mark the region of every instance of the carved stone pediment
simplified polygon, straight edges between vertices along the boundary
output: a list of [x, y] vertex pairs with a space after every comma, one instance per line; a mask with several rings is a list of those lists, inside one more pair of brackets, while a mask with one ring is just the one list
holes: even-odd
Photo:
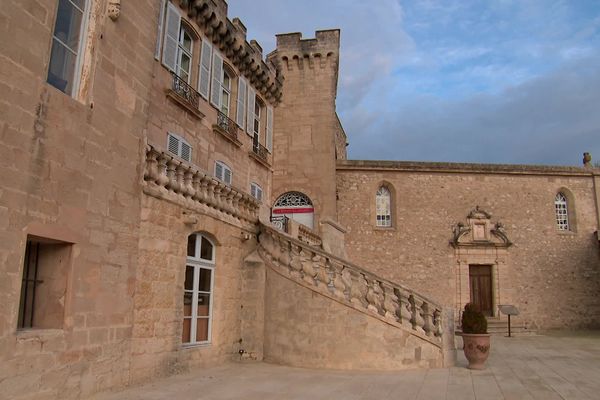
[[453, 235], [450, 244], [454, 247], [490, 246], [495, 247], [508, 247], [513, 244], [508, 238], [502, 223], [498, 221], [494, 224], [491, 220], [492, 215], [476, 206], [467, 216], [467, 220], [466, 224], [462, 222], [457, 223], [452, 229]]

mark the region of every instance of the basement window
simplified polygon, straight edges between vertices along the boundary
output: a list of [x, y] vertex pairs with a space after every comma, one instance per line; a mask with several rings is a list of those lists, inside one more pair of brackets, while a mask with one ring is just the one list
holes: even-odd
[[32, 236], [28, 236], [25, 250], [17, 330], [37, 328], [42, 329], [62, 329], [64, 317], [64, 307], [66, 292], [66, 280], [72, 244], [54, 240]]

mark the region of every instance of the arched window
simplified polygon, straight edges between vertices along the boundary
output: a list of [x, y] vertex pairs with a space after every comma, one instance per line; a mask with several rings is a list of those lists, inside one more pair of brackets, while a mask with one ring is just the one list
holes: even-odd
[[314, 209], [313, 204], [309, 197], [302, 193], [296, 191], [293, 191], [282, 194], [276, 201], [272, 211], [273, 217], [284, 216], [292, 220], [294, 220], [312, 229], [314, 224], [313, 218], [314, 216]]
[[558, 229], [562, 231], [570, 231], [569, 222], [569, 214], [567, 198], [562, 192], [558, 192], [556, 196], [554, 201], [555, 207], [556, 221]]
[[188, 237], [184, 287], [183, 310], [183, 321], [182, 344], [195, 344], [210, 343], [211, 339], [212, 308], [215, 259], [215, 247], [212, 241], [202, 234], [193, 234]]
[[388, 188], [382, 185], [378, 190], [376, 194], [376, 226], [381, 227], [392, 227], [391, 212], [391, 194]]

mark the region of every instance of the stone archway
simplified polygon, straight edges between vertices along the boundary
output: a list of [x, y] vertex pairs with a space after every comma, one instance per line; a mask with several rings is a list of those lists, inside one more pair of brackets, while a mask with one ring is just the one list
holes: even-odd
[[273, 207], [272, 212], [273, 216], [285, 216], [290, 219], [302, 224], [312, 229], [314, 226], [314, 207], [310, 198], [303, 193], [295, 191], [291, 191], [283, 194], [277, 199]]

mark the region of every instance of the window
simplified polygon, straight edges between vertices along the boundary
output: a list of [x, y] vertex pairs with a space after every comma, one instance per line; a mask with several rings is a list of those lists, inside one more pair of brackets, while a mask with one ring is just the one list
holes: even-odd
[[568, 209], [567, 198], [562, 192], [558, 192], [556, 196], [554, 201], [555, 207], [556, 220], [557, 226], [560, 231], [570, 231], [569, 224]]
[[198, 90], [201, 96], [207, 100], [209, 96], [209, 92], [211, 69], [212, 47], [208, 41], [204, 40], [202, 42], [202, 48], [199, 67], [198, 86]]
[[259, 201], [262, 201], [262, 189], [259, 185], [255, 183], [251, 183], [251, 187], [250, 190], [251, 196], [255, 198]]
[[391, 214], [391, 193], [385, 186], [381, 186], [378, 190], [376, 194], [376, 226], [381, 227], [392, 227]]
[[230, 168], [224, 163], [220, 161], [216, 161], [215, 166], [215, 177], [219, 180], [229, 185], [232, 183], [232, 172]]
[[223, 75], [221, 85], [221, 112], [227, 116], [229, 116], [230, 102], [231, 83], [231, 79], [228, 73], [223, 69]]
[[67, 276], [71, 248], [72, 244], [53, 240], [28, 236], [25, 249], [22, 280], [17, 329], [42, 328], [40, 329], [59, 329], [63, 326]]
[[181, 158], [186, 161], [191, 162], [191, 157], [192, 147], [185, 140], [178, 136], [172, 133], [168, 133], [167, 142], [167, 148], [169, 152]]
[[214, 244], [202, 234], [193, 234], [188, 237], [183, 299], [183, 321], [182, 344], [195, 344], [210, 343], [211, 337], [212, 310], [215, 262], [215, 253]]
[[52, 46], [47, 78], [48, 83], [65, 93], [72, 96], [76, 95], [79, 85], [81, 67], [81, 63], [84, 40], [83, 40], [87, 18], [87, 0], [58, 0], [58, 6], [52, 39]]
[[178, 45], [178, 49], [177, 64], [176, 69], [177, 75], [189, 84], [191, 73], [193, 41], [190, 34], [182, 24], [180, 29]]
[[243, 130], [245, 130], [246, 112], [247, 90], [247, 84], [245, 79], [240, 76], [238, 80], [238, 92], [237, 105], [236, 122], [239, 127]]

